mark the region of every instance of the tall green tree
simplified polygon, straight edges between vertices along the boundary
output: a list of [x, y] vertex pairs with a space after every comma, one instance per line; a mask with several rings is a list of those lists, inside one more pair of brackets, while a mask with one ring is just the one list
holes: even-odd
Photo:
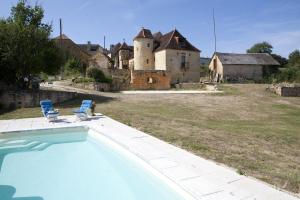
[[296, 50], [291, 53], [290, 53], [287, 65], [286, 66], [278, 75], [277, 78], [279, 82], [293, 82], [300, 83], [300, 51], [298, 50]]
[[271, 54], [273, 50], [273, 46], [267, 42], [261, 42], [263, 43], [258, 43], [254, 45], [249, 49], [248, 48], [247, 53], [267, 53]]
[[271, 55], [280, 65], [280, 67], [285, 67], [288, 63], [288, 59], [286, 59], [286, 58], [281, 56], [277, 54], [272, 53]]
[[247, 50], [247, 53], [267, 53], [271, 55], [275, 60], [279, 62], [281, 67], [284, 67], [288, 62], [289, 61], [285, 58], [277, 54], [272, 53], [273, 51], [273, 47], [270, 43], [266, 42], [262, 42], [260, 43], [254, 44], [251, 48]]
[[44, 11], [42, 7], [37, 5], [33, 6], [29, 5], [26, 0], [20, 0], [17, 5], [12, 7], [10, 16], [6, 19], [0, 20], [0, 79], [9, 84], [14, 84], [21, 80], [26, 76], [39, 74], [41, 71], [50, 74], [56, 74], [62, 64], [63, 60], [62, 54], [50, 38], [50, 34], [52, 30], [51, 24], [43, 23]]
[[296, 50], [294, 51], [291, 53], [290, 53], [288, 62], [288, 66], [290, 67], [294, 67], [299, 68], [300, 71], [300, 51], [298, 50]]

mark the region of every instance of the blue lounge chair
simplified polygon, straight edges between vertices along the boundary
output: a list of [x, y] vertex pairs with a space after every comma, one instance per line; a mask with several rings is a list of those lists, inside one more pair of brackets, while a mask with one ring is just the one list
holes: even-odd
[[59, 114], [58, 110], [54, 110], [51, 100], [43, 100], [41, 101], [40, 102], [40, 103], [43, 115], [50, 121], [54, 121], [58, 119]]
[[91, 108], [92, 104], [92, 100], [83, 100], [80, 108], [73, 111], [77, 118], [77, 119], [82, 120], [86, 120], [88, 117], [88, 110]]

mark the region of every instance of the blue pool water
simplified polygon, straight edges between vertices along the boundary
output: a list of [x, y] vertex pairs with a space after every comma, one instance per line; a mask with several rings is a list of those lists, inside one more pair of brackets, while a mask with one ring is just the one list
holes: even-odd
[[11, 133], [0, 136], [0, 199], [3, 200], [128, 200], [134, 200], [138, 199], [145, 200], [175, 200], [183, 198], [158, 178], [147, 171], [137, 163], [131, 160], [113, 149], [103, 142], [91, 138], [85, 129], [60, 129], [55, 131], [41, 131], [18, 133]]

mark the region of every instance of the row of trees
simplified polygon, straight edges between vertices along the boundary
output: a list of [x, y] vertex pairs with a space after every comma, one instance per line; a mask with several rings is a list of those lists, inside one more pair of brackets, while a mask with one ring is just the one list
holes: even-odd
[[276, 60], [280, 63], [280, 67], [278, 72], [274, 74], [270, 74], [267, 78], [266, 76], [267, 81], [277, 82], [281, 82], [285, 81], [290, 82], [300, 82], [300, 51], [296, 50], [290, 53], [288, 59], [285, 58], [277, 54], [273, 53], [273, 46], [267, 42], [261, 42], [263, 43], [258, 43], [254, 45], [249, 49], [248, 48], [247, 53], [267, 53], [271, 55]]
[[24, 78], [39, 74], [42, 72], [49, 74], [58, 74], [60, 67], [63, 63], [63, 55], [50, 38], [50, 33], [52, 32], [52, 28], [51, 24], [43, 23], [42, 20], [44, 16], [44, 12], [43, 8], [37, 5], [33, 6], [28, 5], [25, 0], [20, 0], [17, 5], [12, 7], [10, 16], [6, 19], [0, 19], [0, 77], [1, 81], [11, 85], [15, 85], [23, 81]]

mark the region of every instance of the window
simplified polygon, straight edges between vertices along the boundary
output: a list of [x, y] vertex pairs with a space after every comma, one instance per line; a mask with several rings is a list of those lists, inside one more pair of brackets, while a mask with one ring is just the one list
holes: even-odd
[[153, 78], [152, 77], [148, 77], [147, 80], [148, 84], [152, 84], [153, 82]]
[[149, 84], [154, 84], [158, 83], [158, 79], [157, 79], [153, 77], [147, 77], [146, 82]]
[[146, 63], [149, 64], [149, 59], [146, 59]]
[[185, 68], [186, 66], [186, 55], [187, 54], [183, 53], [181, 55], [181, 68]]
[[147, 43], [147, 47], [150, 48], [150, 43]]

